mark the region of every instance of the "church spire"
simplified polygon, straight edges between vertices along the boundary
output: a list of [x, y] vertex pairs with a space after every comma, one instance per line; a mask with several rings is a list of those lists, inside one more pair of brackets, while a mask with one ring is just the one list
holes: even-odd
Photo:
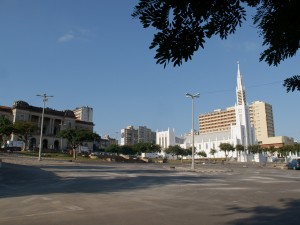
[[237, 100], [236, 104], [239, 105], [245, 105], [246, 103], [246, 99], [245, 92], [244, 88], [242, 84], [242, 77], [240, 71], [240, 67], [239, 62], [237, 62], [238, 66], [237, 76], [237, 80], [236, 95]]
[[242, 74], [241, 76], [239, 61], [238, 63], [237, 77], [236, 98], [236, 103], [235, 107], [236, 113], [236, 123], [238, 127], [240, 127], [239, 131], [238, 132], [238, 139], [240, 139], [242, 145], [246, 146], [254, 144], [253, 139], [252, 130], [250, 121], [249, 108], [246, 101], [245, 89], [242, 84]]

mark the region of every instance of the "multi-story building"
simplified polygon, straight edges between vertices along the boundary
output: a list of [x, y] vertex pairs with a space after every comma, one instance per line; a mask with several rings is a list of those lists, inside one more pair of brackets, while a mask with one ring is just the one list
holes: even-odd
[[128, 126], [128, 127], [121, 130], [121, 145], [133, 145], [139, 143], [151, 143], [155, 144], [156, 140], [156, 133], [154, 132], [150, 129], [145, 126], [139, 126], [137, 129], [132, 126]]
[[226, 131], [230, 130], [232, 125], [236, 125], [235, 107], [233, 106], [223, 110], [219, 109], [217, 109], [212, 112], [207, 113], [203, 114], [200, 114], [198, 118], [199, 126], [199, 133], [201, 134], [215, 132], [222, 131]]
[[150, 129], [145, 126], [139, 126], [137, 130], [138, 130], [138, 143], [151, 143], [155, 144], [156, 142], [156, 132], [154, 132]]
[[[232, 153], [232, 157], [237, 157], [240, 161], [257, 160], [261, 160], [260, 155], [251, 156], [251, 154], [245, 154], [248, 146], [258, 143], [263, 147], [270, 147], [272, 146], [276, 148], [281, 147], [284, 145], [294, 145], [294, 139], [284, 136], [275, 136], [272, 105], [261, 101], [254, 101], [249, 107], [246, 101], [246, 96], [245, 89], [242, 85], [242, 77], [240, 71], [239, 64], [238, 66], [236, 96], [236, 102], [235, 106], [229, 107], [223, 110], [219, 109], [208, 113], [199, 115], [199, 132], [195, 132], [194, 139], [195, 152], [204, 151], [208, 157], [225, 157], [224, 152], [220, 151], [219, 147], [221, 143], [229, 143], [235, 146], [238, 144], [245, 146], [245, 152], [239, 153], [236, 151]], [[186, 148], [191, 147], [193, 142], [191, 133], [184, 134], [183, 143], [176, 139], [175, 133], [169, 130], [165, 131], [157, 132], [157, 142], [162, 148], [162, 155], [165, 155], [164, 150], [169, 145], [173, 145], [180, 144], [181, 147]], [[217, 150], [214, 155], [210, 154], [212, 149]]]
[[100, 139], [97, 147], [100, 149], [105, 149], [111, 145], [114, 144], [118, 144], [118, 143], [117, 139], [112, 138], [108, 135], [104, 135], [103, 139], [102, 136]]
[[138, 132], [133, 126], [129, 126], [123, 129], [121, 129], [121, 145], [133, 145], [137, 143], [138, 143]]
[[276, 135], [275, 134], [272, 105], [269, 104], [261, 101], [256, 101], [251, 104], [249, 108], [250, 112], [250, 120], [255, 130], [255, 134], [257, 142], [260, 144], [270, 137], [274, 137]]
[[[215, 110], [214, 112], [205, 114], [199, 116], [199, 132], [194, 135], [194, 141], [196, 152], [203, 151], [207, 154], [208, 157], [212, 157], [210, 151], [212, 149], [217, 150], [216, 157], [224, 157], [224, 152], [219, 151], [219, 145], [222, 143], [229, 143], [235, 146], [239, 144], [246, 146], [251, 145], [255, 143], [253, 131], [253, 127], [251, 126], [250, 121], [249, 108], [246, 102], [246, 98], [245, 89], [242, 84], [242, 77], [240, 72], [239, 63], [238, 65], [237, 77], [236, 98], [236, 102], [235, 106], [231, 107], [224, 110]], [[187, 148], [192, 145], [192, 139], [191, 134], [186, 134], [184, 143], [181, 147]], [[241, 155], [234, 151], [233, 157], [240, 157], [240, 160], [247, 160], [245, 154]]]
[[[219, 151], [219, 145], [222, 143], [229, 143], [235, 146], [238, 144], [244, 145], [246, 150], [248, 146], [258, 143], [264, 147], [274, 146], [275, 147], [280, 147], [284, 145], [293, 144], [293, 139], [283, 136], [275, 137], [272, 106], [270, 104], [260, 101], [254, 101], [249, 107], [246, 101], [246, 96], [245, 89], [242, 85], [242, 77], [240, 71], [239, 64], [238, 66], [236, 96], [236, 102], [235, 106], [229, 107], [224, 110], [219, 109], [209, 113], [199, 115], [199, 132], [195, 132], [194, 139], [194, 143], [196, 152], [205, 151], [208, 157], [212, 157], [209, 150], [214, 149], [218, 151], [213, 157], [224, 157], [224, 152]], [[174, 132], [168, 131], [157, 132], [157, 143], [161, 145], [163, 149], [169, 145], [173, 145], [177, 144]], [[188, 148], [192, 146], [192, 137], [190, 132], [184, 136], [184, 141], [181, 147]], [[250, 160], [251, 155], [239, 154], [235, 151], [232, 157], [239, 157], [240, 160]]]
[[[254, 101], [249, 106], [250, 123], [254, 130], [255, 140], [260, 144], [264, 142], [267, 138], [275, 136], [275, 132], [274, 125], [272, 105], [261, 101]], [[199, 132], [202, 134], [220, 131], [226, 131], [230, 130], [232, 125], [236, 125], [235, 110], [235, 106], [229, 107], [223, 110], [219, 109], [213, 111], [208, 113], [199, 115]]]
[[[49, 108], [45, 108], [44, 111], [43, 134], [42, 147], [45, 151], [45, 149], [57, 150], [62, 149], [67, 147], [67, 140], [57, 137], [58, 131], [69, 128], [77, 129], [82, 128], [87, 129], [93, 131], [93, 122], [88, 121], [84, 121], [77, 119], [73, 111], [69, 110], [60, 111], [53, 109]], [[26, 102], [22, 101], [16, 101], [12, 107], [0, 106], [0, 115], [3, 115], [10, 119], [14, 123], [17, 121], [26, 121], [36, 123], [40, 127], [41, 125], [43, 108], [30, 105]], [[34, 149], [39, 146], [40, 129], [33, 134], [28, 143], [29, 149]], [[11, 141], [15, 141], [19, 138], [16, 135], [12, 134]], [[86, 143], [90, 149], [92, 147], [92, 143]]]
[[81, 121], [92, 122], [93, 122], [93, 108], [86, 106], [82, 106], [84, 107], [79, 107], [74, 110], [73, 111], [75, 115], [76, 118]]

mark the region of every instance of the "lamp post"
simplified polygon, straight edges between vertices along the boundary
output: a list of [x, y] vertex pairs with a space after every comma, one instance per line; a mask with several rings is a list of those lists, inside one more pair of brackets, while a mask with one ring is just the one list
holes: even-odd
[[42, 114], [41, 127], [40, 136], [39, 149], [39, 153], [38, 160], [41, 161], [41, 152], [42, 146], [43, 130], [44, 116], [45, 104], [48, 100], [49, 97], [54, 97], [52, 96], [48, 96], [45, 94], [41, 95], [39, 94], [35, 95], [43, 98], [43, 107]]
[[186, 97], [188, 97], [192, 99], [192, 162], [191, 169], [193, 170], [195, 169], [194, 158], [195, 153], [194, 146], [194, 98], [199, 98], [200, 96], [200, 94], [198, 93], [193, 95], [193, 94], [188, 93], [187, 92]]

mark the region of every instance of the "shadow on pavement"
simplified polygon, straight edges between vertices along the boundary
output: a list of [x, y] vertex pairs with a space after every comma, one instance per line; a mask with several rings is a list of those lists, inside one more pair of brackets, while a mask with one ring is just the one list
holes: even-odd
[[60, 165], [24, 165], [5, 163], [0, 172], [0, 198], [14, 197], [32, 195], [59, 193], [107, 193], [138, 189], [145, 189], [156, 186], [175, 184], [201, 183], [210, 178], [203, 176], [193, 176], [181, 174], [175, 171], [163, 169], [132, 168], [128, 169], [124, 167], [117, 168], [108, 166], [82, 166], [70, 165], [66, 166]]
[[247, 218], [238, 219], [231, 222], [227, 224], [234, 225], [241, 225], [239, 224], [247, 225], [254, 224], [258, 225], [269, 224], [276, 225], [283, 224], [281, 225], [288, 224], [299, 224], [299, 222], [300, 200], [290, 199], [281, 199], [280, 202], [284, 205], [280, 208], [269, 206], [259, 206], [251, 208], [245, 208], [233, 206], [228, 209], [234, 214], [248, 214], [252, 215]]

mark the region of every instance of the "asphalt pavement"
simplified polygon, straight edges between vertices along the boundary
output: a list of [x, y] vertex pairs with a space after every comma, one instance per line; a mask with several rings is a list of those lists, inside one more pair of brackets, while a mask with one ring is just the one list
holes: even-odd
[[7, 225], [57, 225], [65, 224], [80, 225], [100, 224], [105, 225], [166, 225], [221, 224], [288, 224], [298, 224], [300, 205], [300, 171], [287, 170], [281, 165], [270, 164], [262, 165], [253, 163], [196, 164], [196, 171], [190, 171], [190, 165], [123, 163], [91, 163], [48, 160], [39, 161], [35, 158], [6, 156], [0, 156], [3, 162], [0, 171], [0, 225]]

